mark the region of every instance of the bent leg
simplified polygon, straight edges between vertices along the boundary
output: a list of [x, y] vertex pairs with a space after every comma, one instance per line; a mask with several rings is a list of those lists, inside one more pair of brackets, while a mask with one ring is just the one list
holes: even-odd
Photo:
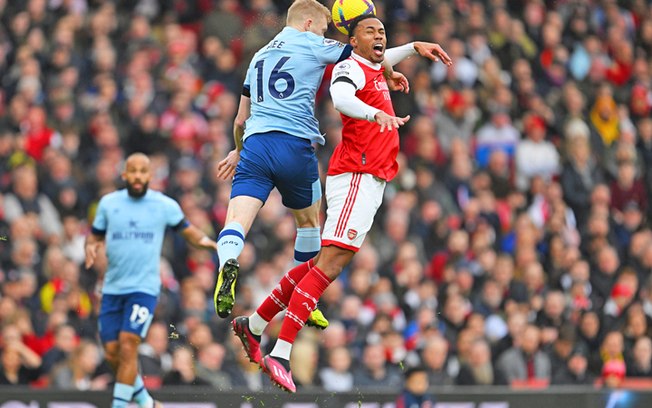
[[270, 355], [289, 360], [291, 346], [297, 335], [316, 306], [318, 300], [329, 285], [341, 272], [344, 267], [350, 262], [356, 252], [334, 246], [323, 247], [317, 263], [296, 286], [292, 294], [279, 336], [279, 340]]

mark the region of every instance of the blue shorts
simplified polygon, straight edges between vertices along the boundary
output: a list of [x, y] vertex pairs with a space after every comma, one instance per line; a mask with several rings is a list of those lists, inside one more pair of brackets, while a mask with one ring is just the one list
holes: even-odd
[[249, 136], [245, 141], [244, 145], [232, 184], [231, 198], [239, 196], [248, 196], [260, 199], [264, 203], [275, 186], [281, 194], [283, 204], [290, 209], [303, 209], [310, 206], [321, 198], [321, 184], [319, 178], [318, 163], [313, 147], [308, 139], [303, 139], [281, 132], [268, 132]]
[[145, 337], [153, 318], [157, 302], [157, 297], [149, 294], [137, 292], [123, 295], [114, 295], [104, 294], [101, 301], [100, 312], [98, 319], [100, 340], [104, 343], [117, 340], [120, 332], [123, 331], [133, 333], [143, 338]]

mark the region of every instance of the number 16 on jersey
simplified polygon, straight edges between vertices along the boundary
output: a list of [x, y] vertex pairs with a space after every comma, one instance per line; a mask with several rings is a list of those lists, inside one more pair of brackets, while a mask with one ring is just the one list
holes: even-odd
[[[290, 57], [287, 56], [280, 58], [273, 68], [267, 80], [267, 89], [270, 95], [276, 99], [284, 99], [288, 97], [293, 93], [295, 86], [295, 81], [291, 74], [287, 72], [281, 71], [284, 64], [286, 64]], [[264, 101], [264, 89], [265, 85], [264, 70], [265, 59], [262, 59], [256, 62], [255, 66], [257, 74], [256, 77], [257, 86], [256, 91], [256, 99], [259, 103]]]

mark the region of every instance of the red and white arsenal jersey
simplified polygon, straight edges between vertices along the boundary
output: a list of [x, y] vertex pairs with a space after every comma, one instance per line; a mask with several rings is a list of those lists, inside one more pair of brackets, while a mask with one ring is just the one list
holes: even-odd
[[[368, 173], [387, 181], [391, 180], [396, 174], [398, 170], [398, 164], [396, 160], [399, 149], [399, 135], [396, 129], [380, 131], [380, 124], [361, 119], [356, 119], [340, 114], [343, 123], [342, 142], [336, 147], [329, 164], [328, 175], [335, 175], [345, 173]], [[349, 58], [337, 64], [333, 70], [331, 84], [337, 80], [344, 77], [356, 87], [356, 95], [361, 101], [390, 115], [395, 116], [387, 83], [383, 75], [384, 69], [380, 64], [375, 64], [353, 53]]]

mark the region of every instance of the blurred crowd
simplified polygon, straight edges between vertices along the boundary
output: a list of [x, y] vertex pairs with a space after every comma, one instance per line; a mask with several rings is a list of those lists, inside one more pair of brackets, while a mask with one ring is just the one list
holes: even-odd
[[[304, 328], [293, 350], [293, 374], [299, 386], [338, 391], [401, 387], [406, 368], [425, 368], [430, 385], [502, 385], [540, 387], [557, 384], [620, 385], [634, 378], [652, 378], [652, 228], [652, 116], [652, 5], [644, 0], [456, 0], [375, 0], [378, 14], [386, 23], [390, 46], [421, 39], [440, 43], [455, 61], [452, 68], [411, 57], [396, 67], [412, 81], [410, 95], [393, 94], [397, 114], [413, 116], [401, 134], [400, 174], [387, 186], [385, 203], [366, 242], [350, 266], [323, 296], [320, 305], [332, 324], [324, 333]], [[85, 271], [83, 243], [100, 196], [121, 187], [120, 174], [125, 156], [138, 150], [152, 156], [153, 188], [177, 198], [190, 221], [214, 238], [223, 225], [231, 183], [216, 180], [216, 164], [232, 147], [232, 124], [249, 58], [281, 29], [290, 0], [26, 0], [22, 2], [0, 0], [0, 384], [84, 390], [105, 389], [114, 381], [97, 341], [97, 309], [105, 258]], [[171, 232], [165, 242], [161, 267], [163, 288], [155, 320], [139, 352], [146, 385], [153, 389], [169, 385], [210, 385], [220, 389], [262, 390], [268, 379], [246, 359], [226, 320], [216, 318], [211, 297], [215, 283], [216, 255], [190, 248]], [[251, 230], [242, 256], [236, 315], [252, 312], [292, 264], [295, 225], [274, 193]], [[317, 98], [317, 112], [328, 143], [318, 147], [322, 173], [341, 134], [341, 122], [328, 97], [327, 74]], [[271, 324], [262, 344], [269, 349], [280, 327], [278, 319]], [[346, 41], [333, 27], [327, 35]]]

